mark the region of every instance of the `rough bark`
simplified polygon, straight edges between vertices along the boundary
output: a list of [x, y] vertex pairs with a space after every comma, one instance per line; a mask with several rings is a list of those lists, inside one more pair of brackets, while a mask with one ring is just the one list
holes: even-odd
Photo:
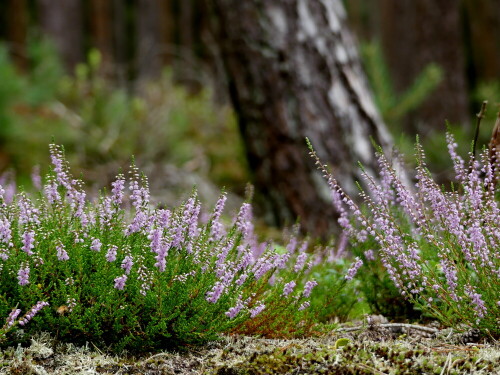
[[83, 13], [81, 0], [38, 0], [39, 17], [42, 30], [52, 39], [61, 55], [66, 67], [68, 71], [72, 72], [76, 64], [83, 61], [84, 57], [83, 50]]
[[387, 61], [397, 90], [402, 92], [408, 89], [420, 72], [430, 63], [437, 63], [443, 70], [444, 75], [441, 83], [416, 112], [411, 115], [405, 129], [413, 133], [428, 134], [433, 130], [437, 130], [441, 132], [445, 129], [445, 120], [455, 123], [468, 123], [469, 115], [465, 61], [460, 14], [460, 0], [379, 0], [381, 12], [382, 42]]
[[352, 36], [346, 25], [345, 11], [340, 0], [248, 0], [244, 1], [218, 0], [206, 0], [212, 16], [214, 35], [225, 67], [231, 99], [237, 114], [256, 188], [260, 192], [268, 217], [278, 224], [289, 223], [299, 217], [304, 229], [313, 235], [326, 236], [336, 224], [329, 190], [308, 154], [304, 139], [308, 136], [322, 160], [330, 165], [341, 184], [351, 192], [355, 191], [354, 180], [359, 178], [359, 170], [356, 164], [359, 160], [369, 169], [375, 164], [370, 139], [385, 147], [391, 144], [390, 137], [374, 105]]

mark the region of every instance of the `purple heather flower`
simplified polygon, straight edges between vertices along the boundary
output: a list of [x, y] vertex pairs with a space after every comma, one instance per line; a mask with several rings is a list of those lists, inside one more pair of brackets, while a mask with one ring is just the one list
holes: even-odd
[[207, 301], [212, 303], [216, 303], [223, 293], [225, 289], [225, 287], [223, 283], [219, 281], [217, 281], [214, 285], [212, 289], [206, 294], [206, 299]]
[[13, 309], [9, 315], [6, 320], [5, 327], [5, 328], [9, 328], [13, 326], [17, 318], [21, 312], [21, 310], [19, 309]]
[[31, 251], [34, 247], [35, 232], [33, 231], [25, 231], [22, 236], [22, 244], [23, 242], [22, 250], [28, 254], [29, 255], [35, 254]]
[[481, 299], [482, 295], [475, 292], [473, 288], [469, 286], [468, 285], [465, 289], [465, 293], [470, 297], [473, 304], [473, 308], [475, 312], [479, 319], [481, 319], [485, 317], [487, 313], [487, 309], [483, 300]]
[[224, 233], [224, 227], [222, 223], [220, 223], [220, 218], [226, 202], [227, 198], [226, 194], [224, 192], [219, 198], [215, 206], [211, 219], [212, 220], [211, 225], [210, 232], [213, 240], [217, 241], [223, 237]]
[[450, 133], [446, 133], [446, 139], [450, 156], [453, 162], [456, 178], [458, 182], [464, 182], [467, 172], [466, 172], [464, 160], [457, 154], [456, 149], [458, 145], [455, 141], [453, 135]]
[[121, 264], [121, 268], [125, 270], [125, 274], [129, 274], [131, 269], [133, 265], [133, 259], [130, 255], [126, 255]]
[[44, 186], [44, 194], [50, 204], [53, 204], [62, 200], [58, 191], [58, 186], [56, 182], [52, 181], [48, 180], [50, 181]]
[[261, 304], [254, 308], [249, 310], [251, 318], [253, 318], [263, 311], [265, 308], [266, 307], [265, 304], [261, 303]]
[[23, 326], [27, 324], [42, 308], [49, 305], [49, 303], [44, 301], [38, 301], [36, 305], [32, 307], [30, 311], [19, 321], [19, 325]]
[[178, 248], [182, 243], [184, 239], [184, 231], [185, 227], [182, 221], [178, 218], [176, 221], [175, 229], [174, 227], [173, 232], [174, 233], [171, 244], [172, 249], [173, 247]]
[[300, 226], [298, 225], [294, 225], [292, 229], [291, 233], [289, 236], [288, 245], [287, 243], [286, 249], [288, 253], [293, 254], [295, 251], [297, 247], [298, 243], [298, 239], [297, 239], [300, 228]]
[[132, 222], [125, 231], [125, 234], [128, 235], [138, 232], [147, 225], [148, 218], [145, 212], [141, 211], [137, 211], [132, 221]]
[[125, 286], [125, 284], [127, 280], [127, 275], [125, 274], [121, 275], [123, 276], [117, 277], [114, 280], [115, 283], [114, 288], [119, 290], [123, 290]]
[[246, 281], [248, 277], [248, 273], [242, 273], [240, 276], [235, 282], [238, 286], [240, 286]]
[[98, 216], [101, 224], [104, 225], [109, 225], [112, 219], [114, 212], [112, 205], [112, 201], [110, 197], [103, 197], [102, 199], [101, 197], [98, 207]]
[[1, 218], [0, 219], [0, 241], [9, 246], [13, 245], [11, 241], [12, 237], [11, 225], [10, 220], [9, 220], [5, 217]]
[[112, 187], [111, 194], [112, 192], [112, 198], [111, 196], [112, 202], [116, 205], [120, 205], [122, 202], [124, 197], [125, 181], [125, 180], [122, 175], [119, 175], [115, 181], [111, 183]]
[[39, 211], [26, 196], [23, 192], [19, 196], [18, 204], [19, 212], [19, 223], [23, 225], [29, 223], [39, 224], [39, 220], [38, 215], [39, 215]]
[[223, 192], [216, 203], [212, 216], [212, 220], [217, 220], [220, 218], [227, 200], [227, 194], [224, 192]]
[[166, 244], [162, 243], [159, 248], [156, 256], [155, 257], [156, 263], [153, 265], [156, 267], [161, 271], [159, 272], [164, 272], [166, 268], [166, 259], [168, 252], [168, 247]]
[[445, 276], [448, 287], [450, 292], [454, 292], [457, 286], [458, 280], [457, 271], [453, 264], [447, 260], [445, 259], [441, 259], [440, 264], [443, 272]]
[[200, 204], [196, 204], [193, 209], [189, 218], [187, 222], [188, 232], [188, 237], [191, 239], [195, 237], [198, 233], [198, 222], [201, 206]]
[[365, 258], [370, 261], [374, 261], [375, 259], [375, 255], [373, 250], [371, 249], [367, 250], [364, 253]]
[[283, 290], [283, 294], [281, 295], [285, 296], [289, 295], [292, 292], [296, 285], [296, 282], [292, 280], [284, 286]]
[[160, 228], [154, 228], [150, 233], [148, 237], [150, 241], [150, 245], [151, 251], [157, 254], [159, 253], [161, 245], [162, 245], [162, 234], [163, 230]]
[[85, 215], [84, 212], [85, 205], [86, 201], [86, 193], [83, 191], [75, 191], [74, 196], [74, 205], [76, 209], [75, 210], [74, 216], [77, 218], [81, 218]]
[[363, 261], [358, 257], [356, 257], [355, 260], [348, 271], [345, 277], [346, 280], [348, 281], [353, 279], [359, 268], [363, 265]]
[[259, 258], [252, 268], [252, 271], [256, 280], [258, 280], [267, 272], [274, 268], [274, 262], [268, 257], [264, 256]]
[[51, 160], [54, 167], [53, 169], [56, 175], [57, 182], [66, 188], [70, 187], [69, 177], [66, 171], [66, 167], [64, 164], [64, 158], [63, 153], [60, 147], [54, 144], [49, 145]]
[[252, 253], [250, 250], [246, 249], [246, 250], [243, 254], [237, 268], [238, 270], [242, 270], [245, 269], [254, 263], [254, 258]]
[[62, 261], [66, 261], [69, 260], [69, 257], [65, 249], [63, 244], [58, 244], [56, 247], [57, 252], [57, 256], [58, 260]]
[[303, 252], [299, 254], [297, 258], [296, 263], [294, 266], [294, 272], [298, 272], [302, 270], [304, 267], [305, 263], [307, 259], [307, 253]]
[[243, 203], [238, 214], [236, 218], [235, 225], [238, 230], [242, 233], [244, 238], [247, 239], [250, 237], [253, 232], [252, 215], [252, 206], [248, 203]]
[[68, 306], [68, 311], [72, 312], [74, 307], [76, 306], [77, 302], [75, 298], [68, 298], [66, 302], [67, 308]]
[[300, 305], [298, 309], [298, 311], [300, 311], [304, 310], [310, 306], [310, 302], [308, 301], [306, 301]]
[[138, 176], [136, 175], [129, 185], [129, 188], [131, 192], [130, 198], [134, 207], [138, 210], [142, 208], [147, 206], [149, 202], [149, 190], [147, 186], [140, 186], [138, 179], [137, 181]]
[[99, 252], [101, 249], [102, 245], [101, 241], [97, 238], [93, 238], [91, 244], [90, 249], [93, 251]]
[[309, 297], [311, 293], [313, 288], [319, 284], [314, 280], [312, 280], [305, 283], [303, 294], [305, 298]]
[[159, 209], [157, 213], [157, 220], [158, 224], [162, 229], [166, 229], [169, 227], [171, 215], [171, 211], [170, 211], [167, 209]]
[[42, 190], [42, 182], [40, 174], [40, 168], [38, 165], [32, 168], [31, 179], [33, 185], [38, 191]]
[[[1, 190], [3, 191], [2, 196], [4, 203], [8, 204], [12, 203], [17, 190], [17, 185], [12, 181], [7, 182], [2, 177], [2, 182], [1, 180], [0, 184], [2, 184], [4, 188]], [[8, 180], [12, 178], [12, 176], [7, 176]]]
[[[334, 259], [340, 259], [344, 254], [346, 251], [347, 246], [349, 242], [349, 237], [348, 233], [344, 232], [342, 232], [340, 236], [340, 239], [337, 246], [337, 250], [336, 250]], [[328, 261], [333, 261], [333, 259], [331, 260]]]
[[225, 315], [231, 319], [235, 318], [243, 308], [244, 306], [244, 305], [241, 300], [238, 300], [238, 301], [234, 307], [229, 308], [229, 309], [226, 313], [225, 311]]
[[18, 276], [17, 277], [19, 281], [19, 285], [23, 286], [29, 284], [29, 280], [30, 268], [27, 264], [25, 267], [21, 266], [21, 267], [18, 272]]

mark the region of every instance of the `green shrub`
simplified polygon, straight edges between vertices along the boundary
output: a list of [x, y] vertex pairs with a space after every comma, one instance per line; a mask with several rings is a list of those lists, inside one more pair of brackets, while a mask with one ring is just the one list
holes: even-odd
[[[177, 209], [154, 209], [150, 207], [148, 182], [133, 166], [127, 182], [122, 174], [114, 181], [110, 192], [103, 191], [97, 201], [92, 202], [87, 198], [82, 182], [72, 178], [60, 147], [51, 144], [52, 171], [47, 175], [43, 188], [34, 199], [24, 192], [16, 194], [11, 202], [5, 200], [4, 189], [0, 190], [0, 314], [8, 317], [14, 307], [23, 311], [49, 303], [24, 327], [27, 335], [40, 330], [50, 331], [59, 339], [80, 343], [91, 342], [118, 351], [125, 349], [145, 351], [161, 348], [178, 348], [214, 340], [223, 332], [251, 333], [272, 337], [294, 337], [313, 332], [314, 320], [308, 309], [310, 294], [317, 282], [308, 279], [308, 253], [290, 248], [286, 250], [257, 242], [253, 233], [250, 204], [244, 203], [229, 228], [222, 224], [221, 215], [226, 198], [222, 194], [206, 224], [200, 225], [200, 204], [195, 193]], [[10, 316], [3, 332], [17, 328], [20, 321]], [[14, 336], [8, 335], [8, 343]]]
[[[468, 164], [456, 153], [456, 144], [452, 134], [447, 134], [448, 147], [456, 175], [456, 184], [448, 191], [436, 184], [426, 165], [424, 152], [420, 144], [416, 144], [416, 186], [407, 186], [380, 150], [377, 155], [380, 171], [376, 178], [363, 172], [368, 189], [360, 191], [365, 205], [359, 208], [343, 191], [335, 179], [320, 162], [312, 149], [312, 154], [326, 175], [334, 196], [334, 201], [340, 213], [339, 222], [354, 242], [363, 243], [369, 240], [377, 244], [376, 255], [385, 268], [387, 274], [402, 296], [424, 312], [457, 329], [477, 328], [485, 335], [500, 337], [500, 285], [498, 281], [500, 269], [498, 225], [500, 212], [497, 196], [498, 163], [494, 163], [486, 149], [478, 160], [471, 155]], [[350, 222], [348, 211], [352, 213], [355, 224]]]

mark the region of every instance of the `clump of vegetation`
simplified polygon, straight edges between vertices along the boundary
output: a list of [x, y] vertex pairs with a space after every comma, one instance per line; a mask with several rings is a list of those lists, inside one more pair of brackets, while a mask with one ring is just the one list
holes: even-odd
[[[489, 150], [484, 150], [478, 159], [471, 151], [468, 164], [456, 152], [456, 144], [452, 135], [447, 134], [448, 146], [456, 175], [456, 184], [452, 184], [451, 190], [445, 190], [436, 183], [426, 165], [424, 152], [418, 141], [416, 145], [416, 185], [411, 187], [407, 185], [381, 151], [377, 154], [380, 170], [377, 179], [363, 171], [367, 189], [360, 192], [365, 204], [361, 208], [344, 192], [332, 174], [322, 165], [311, 147], [311, 153], [325, 174], [334, 196], [334, 201], [340, 213], [339, 222], [356, 246], [369, 240], [378, 245], [376, 249], [368, 250], [364, 253], [364, 260], [359, 258], [360, 264], [370, 262], [377, 258], [383, 265], [389, 277], [402, 295], [418, 308], [449, 326], [460, 328], [476, 328], [484, 335], [499, 337], [500, 333], [500, 285], [498, 281], [500, 267], [498, 225], [500, 218], [500, 210], [497, 199], [497, 184], [499, 165], [495, 149], [499, 141], [494, 137]], [[349, 219], [349, 211], [353, 217], [354, 223]], [[500, 116], [496, 128], [500, 126]]]
[[403, 117], [420, 106], [438, 86], [442, 80], [443, 76], [442, 68], [436, 64], [432, 63], [428, 65], [421, 71], [412, 84], [405, 92], [400, 95], [395, 90], [387, 64], [383, 56], [383, 52], [379, 42], [365, 43], [362, 47], [362, 55], [370, 82], [373, 88], [375, 101], [384, 119], [396, 134], [396, 129]]
[[[35, 199], [24, 192], [18, 193], [9, 202], [0, 188], [0, 315], [8, 316], [14, 306], [25, 311], [35, 304], [38, 310], [46, 305], [25, 328], [26, 337], [38, 331], [54, 332], [58, 339], [81, 343], [90, 341], [98, 345], [110, 346], [117, 351], [124, 349], [147, 351], [157, 348], [180, 347], [215, 340], [221, 332], [249, 333], [275, 337], [293, 337], [307, 335], [314, 331], [313, 315], [309, 308], [311, 293], [318, 282], [307, 277], [311, 262], [305, 248], [299, 249], [292, 243], [285, 249], [275, 250], [272, 245], [258, 242], [254, 236], [250, 203], [244, 203], [230, 226], [224, 225], [221, 216], [226, 198], [223, 193], [205, 223], [201, 225], [201, 205], [195, 193], [179, 207], [171, 210], [150, 207], [148, 181], [133, 165], [128, 180], [120, 173], [109, 191], [103, 191], [95, 203], [88, 199], [82, 182], [72, 177], [60, 146], [51, 145], [52, 167]], [[8, 330], [17, 329], [19, 321], [9, 316]], [[7, 343], [15, 337], [8, 334]]]

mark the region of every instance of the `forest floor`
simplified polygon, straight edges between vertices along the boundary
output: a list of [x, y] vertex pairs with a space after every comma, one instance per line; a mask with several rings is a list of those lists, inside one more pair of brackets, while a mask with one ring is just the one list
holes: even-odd
[[226, 336], [217, 341], [184, 353], [172, 353], [162, 352], [141, 357], [109, 355], [90, 346], [76, 347], [70, 344], [55, 344], [49, 333], [33, 338], [29, 347], [8, 348], [0, 352], [0, 374], [143, 374], [148, 375], [171, 374], [219, 374], [223, 375], [252, 374], [455, 374], [500, 374], [500, 343], [494, 340], [486, 340], [477, 336], [475, 332], [457, 333], [450, 329], [440, 329], [429, 326], [384, 323], [380, 321], [339, 329], [321, 337], [283, 340], [238, 336]]

